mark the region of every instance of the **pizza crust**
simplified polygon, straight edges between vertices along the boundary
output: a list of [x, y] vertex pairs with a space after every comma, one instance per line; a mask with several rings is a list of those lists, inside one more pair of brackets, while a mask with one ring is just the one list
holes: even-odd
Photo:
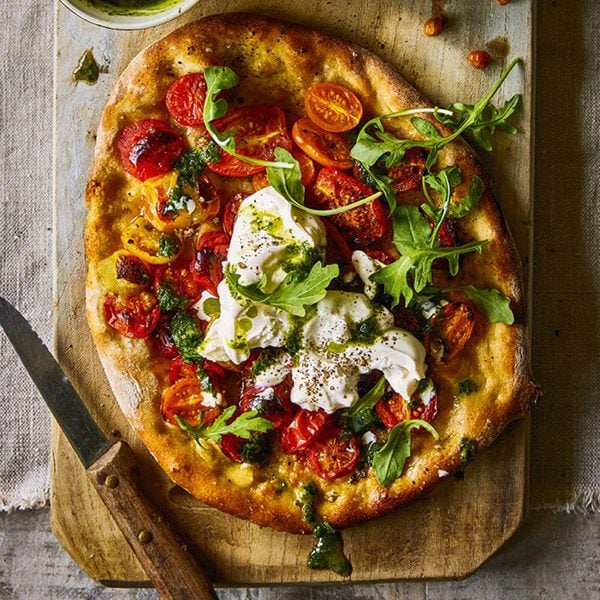
[[[265, 526], [296, 533], [311, 531], [296, 503], [296, 488], [311, 480], [320, 491], [319, 513], [335, 527], [344, 527], [381, 515], [426, 493], [440, 481], [438, 471], [452, 473], [460, 468], [460, 441], [464, 436], [476, 440], [477, 453], [489, 446], [508, 423], [523, 416], [539, 394], [539, 388], [532, 382], [527, 359], [520, 263], [512, 240], [472, 150], [462, 141], [453, 142], [440, 152], [440, 163], [459, 165], [468, 182], [475, 173], [484, 178], [486, 190], [477, 209], [461, 220], [461, 229], [469, 238], [493, 240], [482, 253], [465, 256], [456, 283], [467, 282], [480, 287], [496, 287], [511, 298], [516, 325], [491, 324], [479, 318], [473, 340], [450, 364], [430, 367], [439, 392], [439, 412], [434, 424], [440, 435], [438, 443], [426, 436], [414, 435], [413, 452], [402, 477], [386, 489], [378, 484], [372, 471], [363, 479], [325, 481], [287, 455], [275, 454], [266, 468], [230, 462], [215, 446], [201, 451], [186, 433], [164, 422], [160, 414], [160, 385], [149, 364], [153, 357], [144, 341], [124, 338], [105, 323], [102, 307], [103, 294], [98, 264], [121, 247], [120, 230], [140, 211], [130, 193], [133, 179], [123, 172], [116, 150], [116, 137], [125, 126], [141, 118], [166, 118], [164, 99], [168, 87], [177, 77], [215, 65], [228, 65], [241, 77], [238, 92], [244, 103], [272, 102], [284, 108], [290, 122], [303, 115], [303, 95], [311, 84], [324, 80], [337, 82], [352, 88], [362, 101], [367, 115], [383, 114], [417, 106], [430, 106], [430, 102], [380, 59], [365, 49], [306, 28], [252, 15], [230, 14], [210, 17], [180, 28], [140, 53], [121, 75], [102, 115], [91, 177], [87, 188], [88, 218], [86, 230], [86, 249], [89, 265], [87, 284], [87, 314], [93, 339], [120, 407], [159, 464], [173, 481], [207, 504]], [[455, 384], [468, 376], [478, 380], [481, 389], [467, 399], [454, 397]]]

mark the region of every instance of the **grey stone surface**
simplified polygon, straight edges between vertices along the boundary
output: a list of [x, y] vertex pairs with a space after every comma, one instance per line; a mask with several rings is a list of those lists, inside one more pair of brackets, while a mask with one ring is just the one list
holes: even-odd
[[[220, 600], [501, 600], [509, 599], [548, 600], [592, 600], [600, 597], [600, 516], [567, 515], [541, 511], [531, 513], [525, 524], [509, 542], [471, 577], [459, 582], [409, 582], [363, 585], [342, 584], [330, 586], [220, 589], [218, 593]], [[100, 586], [89, 580], [57, 542], [50, 529], [48, 510], [0, 513], [0, 600], [155, 600], [158, 595], [151, 589], [111, 589]]]

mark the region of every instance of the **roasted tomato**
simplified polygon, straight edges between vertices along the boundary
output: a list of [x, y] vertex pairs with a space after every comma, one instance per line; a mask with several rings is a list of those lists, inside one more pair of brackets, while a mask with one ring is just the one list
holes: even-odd
[[320, 409], [315, 411], [311, 411], [304, 409], [300, 409], [291, 422], [281, 433], [281, 446], [284, 452], [289, 453], [294, 453], [305, 449], [333, 424], [333, 416]]
[[[301, 182], [306, 188], [314, 181], [315, 175], [315, 168], [313, 160], [310, 158], [303, 152], [293, 148], [291, 155], [298, 161], [301, 174]], [[258, 191], [270, 185], [267, 178], [266, 172], [262, 171], [253, 175], [252, 182], [255, 191]]]
[[422, 177], [425, 171], [426, 156], [421, 148], [410, 148], [405, 154], [402, 162], [390, 168], [387, 173], [393, 180], [390, 186], [398, 193], [409, 191], [418, 188], [421, 184]]
[[186, 151], [186, 143], [183, 137], [166, 122], [158, 119], [142, 119], [123, 129], [117, 141], [117, 146], [123, 167], [131, 175], [142, 181], [171, 171], [175, 162]]
[[169, 88], [166, 95], [166, 103], [167, 109], [175, 121], [181, 125], [195, 127], [203, 124], [203, 111], [206, 94], [206, 83], [203, 73], [191, 73], [183, 76], [176, 80]]
[[314, 123], [307, 116], [297, 120], [292, 129], [292, 136], [297, 145], [311, 158], [317, 163], [326, 167], [334, 167], [344, 170], [351, 169], [354, 164], [350, 154], [351, 145], [349, 137], [345, 134], [326, 131]]
[[163, 233], [157, 230], [142, 217], [136, 217], [124, 230], [121, 235], [121, 239], [124, 246], [128, 251], [147, 263], [154, 264], [165, 264], [176, 259], [184, 246], [176, 233]]
[[145, 286], [151, 281], [152, 276], [150, 267], [144, 263], [141, 259], [122, 250], [116, 257], [115, 263], [116, 275], [116, 279], [122, 279], [136, 286]]
[[124, 336], [132, 338], [146, 338], [158, 324], [160, 316], [160, 310], [155, 296], [149, 292], [141, 292], [140, 294], [123, 297], [108, 293], [105, 297], [103, 307], [105, 317], [108, 324]]
[[314, 443], [308, 450], [308, 461], [313, 470], [321, 477], [330, 480], [337, 478], [352, 471], [355, 467], [358, 461], [360, 454], [359, 446], [355, 435], [347, 436], [339, 429], [335, 429], [330, 432], [329, 436]]
[[193, 276], [199, 284], [201, 289], [205, 289], [215, 296], [217, 295], [217, 287], [223, 277], [222, 264], [226, 258], [230, 239], [226, 233], [220, 232], [205, 232], [199, 239], [197, 243], [195, 260], [192, 266]]
[[222, 220], [223, 227], [228, 236], [232, 235], [236, 217], [241, 203], [246, 196], [246, 193], [239, 193], [228, 200], [223, 209]]
[[155, 271], [154, 282], [154, 289], [157, 294], [161, 286], [167, 286], [178, 296], [187, 300], [186, 305], [192, 304], [198, 300], [204, 288], [202, 286], [196, 278], [189, 259], [184, 258], [180, 258], [168, 265], [157, 267]]
[[426, 379], [421, 383], [419, 388], [408, 401], [398, 393], [394, 392], [378, 401], [375, 408], [381, 420], [387, 429], [391, 429], [401, 421], [420, 419], [430, 423], [437, 414], [438, 407], [436, 391], [430, 379]]
[[345, 274], [354, 270], [352, 259], [352, 252], [348, 244], [333, 223], [326, 219], [323, 219], [322, 222], [325, 227], [327, 239], [326, 256], [326, 264], [338, 264], [340, 267], [340, 273]]
[[441, 307], [429, 320], [429, 330], [425, 335], [424, 344], [430, 354], [441, 360], [450, 360], [461, 352], [473, 334], [476, 321], [476, 311], [471, 303], [453, 302]]
[[363, 107], [356, 94], [344, 86], [334, 83], [325, 82], [313, 85], [307, 90], [304, 100], [305, 108], [309, 118], [322, 129], [332, 132], [343, 132], [348, 131], [358, 125], [363, 113]]
[[[214, 126], [220, 133], [234, 132], [237, 153], [251, 158], [270, 161], [274, 160], [274, 148], [281, 147], [291, 151], [292, 142], [287, 130], [286, 119], [284, 113], [279, 107], [272, 105], [257, 105], [255, 106], [246, 106], [231, 110], [225, 115], [214, 122]], [[222, 175], [234, 177], [247, 176], [264, 170], [266, 167], [254, 165], [239, 159], [223, 150], [220, 160], [214, 163], [208, 163], [208, 167], [213, 171]]]
[[294, 415], [295, 410], [290, 400], [290, 385], [287, 381], [269, 388], [259, 387], [249, 382], [244, 384], [242, 397], [240, 401], [240, 406], [243, 411], [253, 410], [257, 410], [260, 415], [270, 421], [275, 429], [281, 429], [289, 425]]
[[422, 315], [417, 311], [400, 306], [395, 307], [393, 311], [394, 315], [394, 321], [396, 326], [411, 333], [420, 340], [422, 340], [426, 322]]
[[178, 416], [190, 425], [194, 426], [198, 424], [199, 415], [202, 410], [203, 414], [203, 423], [210, 423], [220, 414], [221, 410], [219, 407], [207, 407], [203, 405], [203, 394], [201, 384], [197, 377], [180, 379], [164, 391], [160, 410], [162, 415], [165, 420], [174, 425], [178, 424], [174, 417]]
[[181, 356], [178, 356], [172, 360], [169, 366], [168, 378], [171, 384], [175, 383], [178, 379], [192, 378], [198, 375], [198, 365], [194, 363], [186, 363]]
[[[354, 247], [363, 248], [384, 236], [388, 228], [388, 218], [378, 198], [369, 203], [329, 218], [349, 244]], [[347, 205], [374, 194], [372, 189], [335, 168], [328, 167], [321, 170], [312, 189], [312, 198], [319, 207], [329, 209]]]
[[174, 359], [179, 356], [179, 352], [175, 344], [171, 334], [171, 319], [169, 315], [162, 315], [157, 327], [152, 331], [151, 338], [160, 355], [166, 358]]

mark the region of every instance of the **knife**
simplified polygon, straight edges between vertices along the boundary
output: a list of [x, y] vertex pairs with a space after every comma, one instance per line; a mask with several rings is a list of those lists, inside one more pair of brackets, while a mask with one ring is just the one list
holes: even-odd
[[124, 441], [110, 442], [99, 428], [57, 362], [22, 315], [7, 301], [0, 297], [0, 323], [46, 403], [86, 469], [89, 478], [131, 547], [161, 598], [172, 600], [218, 600], [214, 588], [188, 549], [171, 529], [168, 523], [143, 493], [139, 484], [135, 454]]

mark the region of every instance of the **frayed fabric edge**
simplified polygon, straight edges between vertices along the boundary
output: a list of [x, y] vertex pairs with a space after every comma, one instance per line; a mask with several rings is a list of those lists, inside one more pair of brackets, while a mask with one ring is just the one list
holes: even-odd
[[574, 494], [564, 502], [554, 502], [537, 505], [532, 506], [531, 510], [537, 511], [544, 510], [550, 510], [556, 513], [563, 512], [569, 514], [587, 515], [600, 513], [600, 491], [586, 490]]
[[0, 497], [0, 512], [10, 512], [18, 510], [23, 510], [38, 509], [46, 507], [49, 501], [49, 491], [44, 491], [44, 492], [28, 496], [10, 500]]

